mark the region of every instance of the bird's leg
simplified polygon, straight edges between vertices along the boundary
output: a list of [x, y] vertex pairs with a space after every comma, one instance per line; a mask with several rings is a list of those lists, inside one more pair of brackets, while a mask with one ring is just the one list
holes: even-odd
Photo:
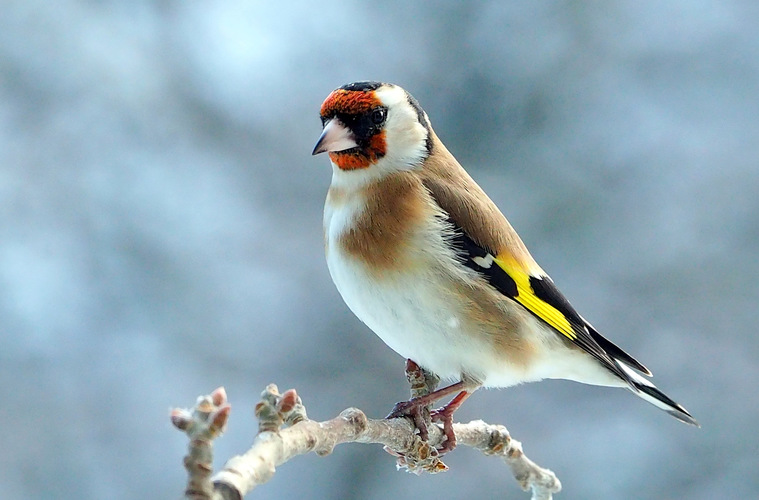
[[[460, 382], [435, 390], [440, 378], [424, 369], [409, 358], [406, 363], [406, 374], [411, 387], [412, 399], [397, 403], [387, 418], [408, 417], [412, 419], [421, 439], [426, 441], [429, 437], [428, 426], [433, 422], [441, 422], [446, 439], [442, 447], [438, 449], [439, 454], [447, 453], [456, 447], [456, 439], [453, 429], [453, 422], [452, 417], [454, 413], [481, 383], [471, 377], [463, 376]], [[454, 393], [458, 393], [449, 403], [438, 409], [430, 411], [431, 404]]]
[[[410, 417], [414, 422], [415, 427], [419, 430], [420, 439], [427, 441], [428, 437], [427, 420], [430, 414], [428, 406], [432, 404], [436, 401], [449, 395], [460, 391], [465, 387], [463, 382], [459, 382], [449, 386], [445, 387], [420, 397], [412, 398], [411, 400], [397, 403], [391, 412], [386, 418], [388, 419], [400, 417]], [[427, 419], [425, 419], [425, 412], [427, 412]]]
[[446, 439], [442, 447], [438, 448], [438, 453], [442, 455], [453, 450], [456, 446], [456, 438], [452, 427], [453, 422], [452, 418], [453, 414], [472, 393], [464, 389], [448, 403], [444, 407], [431, 411], [431, 420], [436, 422], [440, 420], [443, 424], [443, 429]]
[[465, 392], [469, 386], [464, 381], [460, 381], [449, 386], [447, 386], [422, 396], [417, 397], [410, 400], [397, 403], [391, 412], [386, 418], [394, 418], [402, 416], [411, 416], [410, 411], [418, 407], [424, 407], [432, 404], [438, 400], [457, 392]]

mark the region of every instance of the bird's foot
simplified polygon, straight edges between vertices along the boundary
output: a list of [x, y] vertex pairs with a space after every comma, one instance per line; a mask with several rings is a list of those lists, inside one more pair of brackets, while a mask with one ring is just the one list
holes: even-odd
[[386, 419], [405, 417], [410, 417], [420, 437], [424, 442], [428, 440], [429, 434], [428, 427], [431, 422], [429, 408], [421, 402], [418, 401], [418, 397], [407, 401], [396, 403], [392, 411], [387, 415]]
[[456, 436], [453, 430], [453, 413], [459, 408], [463, 402], [469, 395], [467, 391], [462, 391], [450, 402], [446, 405], [430, 412], [430, 417], [432, 422], [439, 422], [443, 424], [443, 431], [445, 439], [442, 445], [436, 449], [441, 456], [453, 450], [457, 444]]
[[[418, 432], [419, 437], [424, 441], [428, 441], [429, 435], [429, 427], [434, 422], [439, 422], [443, 424], [443, 431], [445, 438], [441, 447], [437, 449], [439, 454], [447, 453], [456, 447], [456, 439], [453, 429], [453, 414], [469, 396], [472, 390], [477, 387], [479, 383], [463, 376], [460, 382], [435, 390], [439, 378], [430, 372], [426, 371], [409, 358], [406, 364], [406, 374], [412, 390], [410, 400], [397, 403], [386, 419], [405, 417], [410, 418]], [[436, 410], [430, 410], [432, 404], [439, 400], [457, 392], [459, 393], [446, 405]]]
[[421, 439], [427, 442], [429, 435], [428, 426], [433, 422], [443, 423], [443, 431], [445, 438], [442, 446], [437, 449], [439, 455], [452, 451], [456, 446], [456, 438], [453, 429], [453, 414], [470, 395], [469, 391], [462, 391], [443, 407], [430, 411], [428, 406], [430, 402], [428, 398], [424, 397], [414, 398], [408, 401], [396, 403], [392, 411], [386, 418], [410, 417]]

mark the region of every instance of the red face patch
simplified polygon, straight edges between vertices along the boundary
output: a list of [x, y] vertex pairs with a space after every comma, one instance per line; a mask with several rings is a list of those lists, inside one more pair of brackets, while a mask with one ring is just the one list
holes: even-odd
[[382, 104], [376, 96], [374, 91], [352, 91], [341, 89], [337, 89], [326, 98], [321, 107], [320, 113], [322, 117], [332, 116], [337, 113], [356, 114], [356, 115], [365, 113]]
[[385, 155], [386, 149], [385, 132], [383, 131], [372, 136], [367, 147], [354, 150], [350, 152], [330, 152], [329, 156], [332, 162], [342, 170], [351, 170], [367, 168], [373, 164], [379, 159]]
[[[323, 118], [333, 117], [338, 114], [359, 115], [370, 113], [376, 108], [382, 106], [374, 91], [356, 91], [341, 89], [337, 89], [328, 96], [322, 105], [320, 113]], [[367, 168], [376, 162], [386, 154], [386, 148], [385, 131], [380, 131], [370, 137], [366, 146], [353, 149], [348, 152], [330, 152], [329, 155], [332, 162], [343, 170], [353, 170]]]

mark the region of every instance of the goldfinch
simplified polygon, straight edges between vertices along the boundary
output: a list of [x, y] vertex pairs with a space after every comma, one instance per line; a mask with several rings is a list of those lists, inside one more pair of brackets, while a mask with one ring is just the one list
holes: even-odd
[[533, 258], [504, 215], [438, 139], [423, 108], [406, 90], [393, 84], [365, 81], [345, 85], [331, 92], [319, 110], [323, 128], [312, 154], [328, 153], [332, 167], [332, 179], [324, 209], [324, 235], [328, 269], [338, 290], [350, 310], [397, 353], [442, 378], [459, 381], [428, 395], [398, 404], [390, 416], [415, 416], [421, 408], [448, 395], [459, 393], [448, 405], [433, 413], [433, 418], [442, 421], [447, 435], [446, 452], [455, 445], [450, 416], [469, 395], [479, 387], [504, 387], [544, 379], [567, 379], [593, 385], [623, 387], [687, 424], [699, 425], [687, 410], [664, 394], [647, 379], [651, 371], [599, 333], [572, 306]]

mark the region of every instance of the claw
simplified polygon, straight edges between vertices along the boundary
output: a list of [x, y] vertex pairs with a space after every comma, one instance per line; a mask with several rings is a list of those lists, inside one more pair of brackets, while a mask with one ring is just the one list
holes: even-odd
[[455, 448], [457, 444], [455, 434], [453, 430], [453, 414], [470, 395], [468, 391], [462, 391], [447, 404], [443, 407], [432, 411], [430, 415], [432, 422], [443, 422], [443, 431], [446, 438], [442, 446], [437, 449], [439, 454], [442, 455], [451, 451]]
[[414, 400], [400, 402], [396, 403], [391, 412], [384, 419], [389, 419], [401, 417], [406, 416], [412, 416], [413, 410], [418, 406], [414, 404]]
[[414, 399], [408, 401], [396, 403], [391, 413], [387, 415], [386, 419], [405, 417], [411, 418], [415, 427], [418, 431], [421, 439], [426, 441], [429, 437], [428, 426], [428, 422], [430, 422], [429, 411], [426, 407], [421, 405]]
[[454, 412], [447, 412], [446, 410], [447, 406], [431, 412], [431, 420], [434, 422], [439, 422], [443, 423], [443, 431], [445, 438], [443, 445], [437, 448], [438, 454], [442, 455], [451, 451], [456, 448], [457, 442], [456, 437], [452, 427], [453, 421], [452, 416]]

